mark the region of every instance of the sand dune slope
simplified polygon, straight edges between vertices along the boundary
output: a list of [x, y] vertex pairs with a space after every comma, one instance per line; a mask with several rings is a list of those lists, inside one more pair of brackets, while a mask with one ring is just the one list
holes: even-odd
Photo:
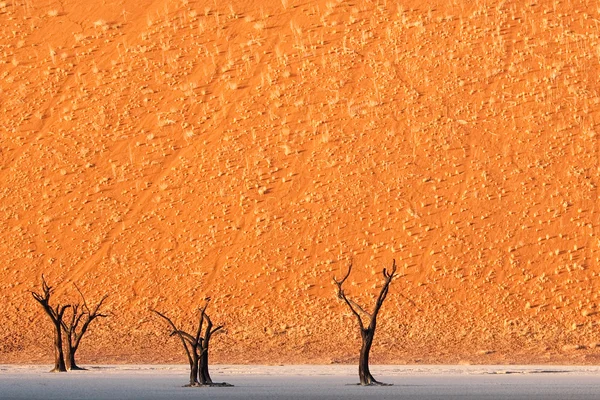
[[111, 317], [94, 325], [79, 351], [82, 362], [170, 362], [182, 360], [178, 344], [148, 309], [161, 309], [188, 327], [202, 298], [212, 295], [211, 316], [227, 326], [227, 333], [214, 340], [213, 360], [226, 363], [354, 362], [359, 339], [354, 320], [335, 297], [331, 279], [353, 260], [354, 270], [347, 292], [364, 305], [372, 304], [381, 283], [380, 271], [396, 258], [400, 273], [384, 306], [373, 352], [373, 362], [540, 362], [597, 363], [599, 262], [598, 158], [600, 10], [592, 1], [384, 1], [253, 1], [131, 0], [102, 2], [9, 0], [0, 2], [0, 307], [0, 362], [47, 361], [52, 358], [49, 325], [28, 292], [39, 285], [42, 272], [55, 285], [57, 302], [76, 301], [76, 282], [92, 303], [108, 292]]

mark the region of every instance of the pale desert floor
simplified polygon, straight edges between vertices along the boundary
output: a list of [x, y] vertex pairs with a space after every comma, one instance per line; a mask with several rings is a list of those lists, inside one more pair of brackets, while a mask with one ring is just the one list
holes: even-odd
[[181, 386], [186, 382], [187, 371], [184, 366], [93, 366], [87, 371], [62, 374], [47, 373], [49, 366], [0, 366], [0, 386], [3, 399], [172, 399], [325, 399], [546, 399], [596, 399], [600, 390], [600, 367], [546, 366], [373, 366], [372, 371], [380, 380], [394, 385], [386, 387], [364, 387], [356, 386], [355, 366], [336, 365], [332, 366], [219, 366], [212, 369], [213, 380], [230, 382], [236, 387], [226, 388], [186, 388]]

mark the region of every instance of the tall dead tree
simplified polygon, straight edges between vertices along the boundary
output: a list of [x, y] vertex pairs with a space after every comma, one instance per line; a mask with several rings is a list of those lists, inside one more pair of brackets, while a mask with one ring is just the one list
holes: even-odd
[[[204, 336], [200, 342], [201, 350], [200, 349], [199, 369], [199, 373], [200, 383], [203, 385], [214, 385], [209, 373], [209, 348], [210, 340], [213, 334], [217, 332], [224, 327], [220, 325], [213, 329], [213, 324], [209, 316], [205, 314], [203, 308], [202, 312], [206, 325], [204, 332]], [[202, 325], [200, 324], [200, 330]]]
[[64, 358], [62, 334], [62, 321], [66, 310], [72, 306], [68, 305], [57, 305], [53, 308], [50, 304], [50, 301], [53, 290], [53, 288], [47, 284], [43, 275], [42, 276], [42, 292], [38, 292], [30, 291], [35, 300], [41, 305], [45, 312], [51, 320], [54, 328], [54, 356], [55, 354], [54, 369], [50, 372], [65, 372], [67, 371]]
[[[371, 374], [369, 368], [369, 356], [372, 345], [377, 324], [377, 318], [382, 305], [386, 298], [392, 280], [396, 274], [396, 263], [394, 259], [392, 268], [390, 273], [385, 267], [383, 270], [384, 282], [373, 310], [370, 314], [354, 301], [348, 298], [342, 286], [349, 276], [352, 268], [352, 263], [350, 263], [346, 275], [340, 280], [333, 278], [334, 282], [337, 287], [337, 294], [339, 299], [343, 300], [357, 320], [359, 325], [362, 341], [359, 362], [359, 371], [360, 385], [366, 386], [369, 385], [387, 385], [375, 380]], [[365, 321], [361, 315], [364, 315]]]
[[176, 326], [172, 320], [162, 313], [154, 309], [152, 311], [167, 322], [172, 330], [170, 336], [178, 336], [184, 348], [190, 368], [190, 380], [188, 386], [192, 387], [197, 386], [233, 386], [226, 383], [213, 383], [209, 373], [208, 364], [209, 348], [210, 340], [213, 334], [223, 329], [222, 324], [214, 328], [210, 317], [205, 313], [211, 298], [207, 298], [203, 307], [199, 309], [199, 314], [198, 325], [194, 335], [184, 331]]
[[84, 296], [77, 286], [75, 286], [81, 297], [82, 303], [72, 305], [71, 310], [71, 318], [67, 320], [63, 320], [61, 324], [66, 340], [66, 365], [68, 370], [84, 370], [76, 365], [75, 354], [79, 347], [82, 338], [87, 331], [91, 323], [97, 318], [104, 318], [108, 316], [99, 312], [108, 295], [103, 296], [93, 309], [89, 308]]

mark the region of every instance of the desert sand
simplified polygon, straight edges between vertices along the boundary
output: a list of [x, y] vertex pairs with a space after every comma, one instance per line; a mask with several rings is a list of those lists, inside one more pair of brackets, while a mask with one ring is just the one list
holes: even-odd
[[28, 291], [39, 288], [41, 273], [56, 289], [54, 299], [61, 303], [77, 301], [76, 282], [91, 304], [107, 293], [107, 318], [94, 323], [78, 351], [80, 363], [184, 363], [180, 345], [149, 309], [162, 310], [183, 326], [190, 327], [205, 296], [213, 297], [208, 313], [227, 331], [213, 339], [211, 361], [218, 363], [355, 363], [360, 338], [354, 319], [336, 297], [332, 277], [342, 275], [351, 259], [355, 266], [346, 293], [370, 308], [382, 282], [381, 271], [396, 259], [400, 270], [382, 310], [371, 358], [373, 363], [540, 363], [595, 364], [600, 358], [598, 279], [600, 254], [598, 195], [600, 98], [598, 77], [600, 53], [600, 7], [588, 0], [470, 1], [358, 0], [354, 1], [232, 0], [228, 2], [191, 0], [54, 1], [0, 0], [0, 267], [0, 363], [49, 363], [52, 359], [52, 327]]

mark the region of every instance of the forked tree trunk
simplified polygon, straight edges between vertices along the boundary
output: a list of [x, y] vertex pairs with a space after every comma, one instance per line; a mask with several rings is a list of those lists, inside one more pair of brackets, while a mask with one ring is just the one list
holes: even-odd
[[[67, 305], [62, 306], [58, 305], [54, 308], [50, 305], [50, 300], [53, 290], [46, 282], [42, 274], [42, 293], [31, 292], [32, 296], [43, 308], [45, 312], [52, 321], [54, 329], [54, 342], [55, 364], [54, 368], [51, 372], [66, 372], [68, 367], [69, 370], [80, 370], [84, 368], [78, 367], [75, 361], [75, 354], [79, 346], [81, 340], [93, 320], [99, 317], [107, 317], [99, 311], [107, 295], [105, 295], [92, 311], [89, 309], [83, 295], [77, 286], [75, 285], [82, 298], [83, 304]], [[72, 313], [69, 321], [65, 322], [64, 317], [67, 309], [71, 309]], [[65, 352], [63, 349], [63, 343], [66, 350], [66, 363], [65, 360]], [[63, 332], [65, 336], [65, 340], [63, 340]]]
[[[338, 281], [334, 276], [334, 282], [337, 287], [337, 294], [339, 299], [343, 300], [357, 320], [360, 329], [362, 342], [359, 360], [359, 373], [360, 385], [366, 386], [369, 385], [386, 385], [375, 380], [371, 374], [369, 368], [369, 357], [377, 324], [377, 318], [382, 305], [386, 298], [388, 293], [390, 284], [396, 272], [396, 264], [394, 259], [391, 272], [384, 268], [383, 273], [385, 280], [372, 313], [365, 311], [362, 307], [352, 300], [347, 297], [342, 287], [343, 283], [347, 280], [351, 272], [352, 264], [350, 264], [347, 272], [343, 279]], [[367, 324], [363, 320], [363, 314], [366, 318]]]
[[52, 287], [47, 284], [43, 275], [42, 276], [42, 292], [38, 292], [30, 291], [33, 297], [42, 307], [47, 316], [51, 319], [53, 326], [54, 363], [54, 367], [50, 372], [65, 372], [67, 371], [64, 358], [63, 347], [62, 329], [63, 318], [66, 310], [72, 306], [68, 305], [58, 305], [54, 308], [50, 305], [50, 301], [53, 291]]
[[[165, 315], [153, 309], [151, 311], [158, 315], [168, 323], [172, 329], [171, 336], [177, 336], [179, 337], [189, 362], [190, 368], [189, 386], [234, 386], [226, 383], [213, 383], [208, 370], [209, 360], [209, 350], [210, 339], [212, 335], [223, 328], [223, 326], [219, 326], [213, 329], [212, 321], [206, 312], [210, 298], [207, 298], [205, 304], [200, 310], [198, 326], [194, 335], [177, 328], [173, 321]], [[204, 329], [204, 337], [202, 335]]]
[[71, 307], [72, 314], [70, 320], [63, 321], [61, 325], [66, 339], [66, 356], [67, 368], [70, 370], [86, 370], [77, 365], [75, 359], [75, 355], [78, 349], [82, 339], [92, 322], [97, 318], [104, 318], [108, 316], [99, 312], [108, 295], [103, 296], [102, 298], [93, 309], [89, 308], [83, 294], [75, 284], [75, 286], [80, 295], [82, 300], [82, 304], [76, 304]]
[[223, 327], [219, 327], [213, 330], [213, 324], [209, 316], [205, 314], [204, 318], [206, 322], [206, 326], [203, 339], [201, 342], [201, 353], [199, 363], [200, 363], [199, 374], [200, 385], [213, 385], [213, 382], [210, 376], [209, 371], [209, 350], [210, 342], [212, 334], [221, 329]]

